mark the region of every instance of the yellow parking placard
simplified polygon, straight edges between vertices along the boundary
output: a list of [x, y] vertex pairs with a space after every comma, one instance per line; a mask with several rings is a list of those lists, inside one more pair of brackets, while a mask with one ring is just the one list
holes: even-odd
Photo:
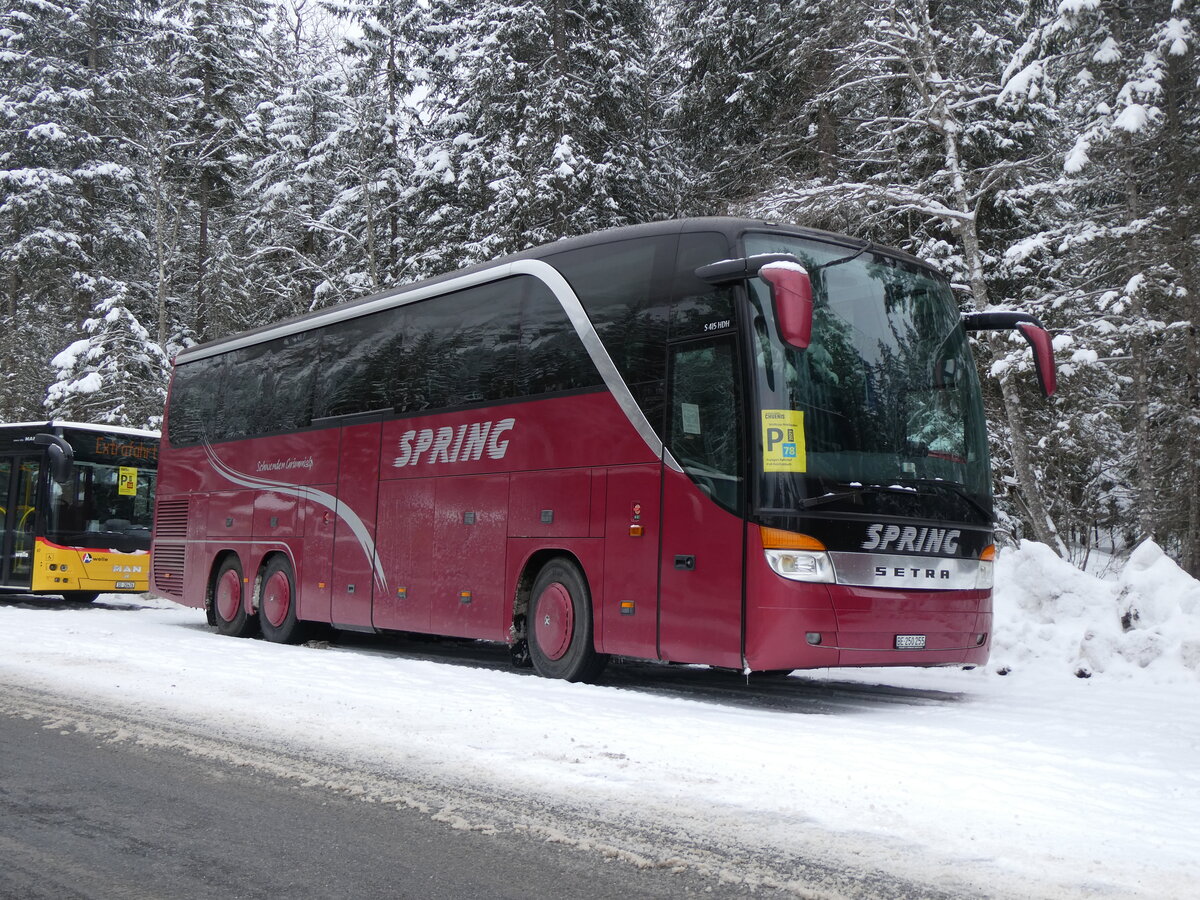
[[136, 496], [137, 492], [138, 474], [138, 469], [133, 467], [119, 467], [118, 472], [118, 494], [122, 496]]
[[762, 410], [763, 472], [806, 472], [807, 460], [804, 429], [804, 412], [791, 410]]

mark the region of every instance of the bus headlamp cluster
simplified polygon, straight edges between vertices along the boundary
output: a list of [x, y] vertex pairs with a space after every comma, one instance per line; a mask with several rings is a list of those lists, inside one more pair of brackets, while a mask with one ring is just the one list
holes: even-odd
[[834, 583], [834, 569], [827, 553], [818, 551], [774, 550], [768, 548], [765, 552], [768, 563], [775, 572], [783, 577], [793, 580], [807, 582]]
[[765, 557], [771, 569], [781, 576], [790, 580], [818, 583], [832, 583], [836, 580], [832, 562], [822, 543], [811, 536], [765, 527], [761, 529]]

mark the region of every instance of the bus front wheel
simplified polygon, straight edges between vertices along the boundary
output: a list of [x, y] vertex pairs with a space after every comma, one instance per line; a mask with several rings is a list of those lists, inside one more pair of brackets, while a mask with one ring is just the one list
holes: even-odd
[[257, 618], [247, 613], [244, 592], [244, 582], [241, 565], [237, 557], [230, 555], [223, 561], [217, 571], [213, 586], [212, 607], [217, 630], [220, 634], [236, 637], [250, 637], [256, 632]]
[[290, 563], [284, 557], [275, 557], [268, 565], [263, 574], [258, 602], [259, 622], [263, 638], [272, 642], [294, 644], [303, 641], [303, 623], [297, 619], [295, 581]]
[[530, 600], [530, 611], [527, 622], [527, 636], [529, 655], [535, 669], [540, 675], [574, 682], [595, 680], [606, 665], [608, 657], [595, 651], [593, 643], [593, 628], [590, 592], [584, 575], [572, 561], [560, 557], [549, 562], [539, 573], [533, 584]]

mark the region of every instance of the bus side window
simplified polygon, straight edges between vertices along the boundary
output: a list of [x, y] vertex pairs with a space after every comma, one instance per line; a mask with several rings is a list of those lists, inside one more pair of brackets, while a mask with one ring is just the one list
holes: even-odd
[[187, 446], [220, 439], [213, 430], [217, 426], [217, 412], [221, 407], [220, 400], [223, 396], [224, 370], [223, 358], [218, 356], [187, 363], [176, 369], [171, 389], [167, 426], [170, 442], [175, 446]]
[[398, 361], [403, 359], [401, 345], [404, 339], [401, 323], [401, 309], [390, 309], [335, 323], [320, 332], [309, 332], [305, 339], [320, 343], [319, 352], [311, 355], [320, 362], [313, 366], [315, 378], [313, 419], [387, 410], [392, 406]]
[[316, 358], [314, 333], [307, 332], [270, 341], [264, 347], [258, 364], [265, 371], [261, 415], [256, 421], [259, 432], [288, 431], [308, 427], [312, 418], [313, 392], [316, 370], [313, 362]]
[[664, 386], [664, 353], [678, 238], [670, 235], [650, 239], [624, 240], [560, 253], [546, 259], [562, 273], [576, 293], [604, 346], [649, 422], [657, 429], [662, 421]]
[[14, 524], [11, 512], [15, 510], [10, 502], [10, 492], [12, 477], [12, 458], [2, 458], [0, 462], [0, 577], [4, 576], [3, 565], [3, 558], [10, 552], [6, 545], [8, 535]]
[[525, 278], [527, 289], [523, 298], [521, 313], [521, 379], [525, 394], [537, 395], [598, 386], [603, 381], [557, 298], [542, 282]]
[[669, 445], [671, 452], [696, 484], [717, 503], [733, 511], [740, 510], [742, 478], [740, 462], [742, 429], [740, 420], [734, 337], [730, 335], [715, 340], [690, 342], [673, 346], [671, 352]]

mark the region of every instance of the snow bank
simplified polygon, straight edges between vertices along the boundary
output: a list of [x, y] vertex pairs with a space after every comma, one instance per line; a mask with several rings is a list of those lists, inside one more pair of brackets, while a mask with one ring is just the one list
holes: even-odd
[[1017, 549], [1002, 553], [997, 563], [994, 638], [990, 670], [1002, 674], [1018, 670], [1036, 669], [1054, 673], [1070, 673], [1082, 678], [1097, 675], [1158, 683], [1200, 680], [1200, 583], [1186, 574], [1151, 541], [1137, 547], [1117, 579], [1104, 580], [1076, 569], [1042, 544], [1023, 541]]

